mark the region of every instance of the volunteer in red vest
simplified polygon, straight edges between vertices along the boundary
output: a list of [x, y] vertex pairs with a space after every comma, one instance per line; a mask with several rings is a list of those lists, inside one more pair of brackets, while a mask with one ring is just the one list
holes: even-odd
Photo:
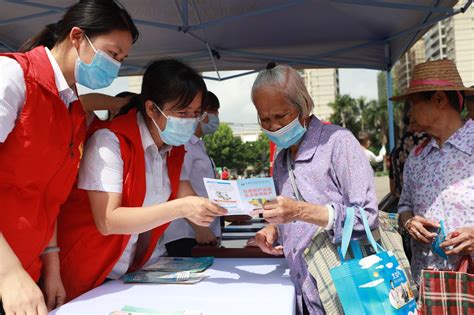
[[[93, 89], [107, 87], [117, 75], [121, 62], [127, 55], [132, 44], [138, 37], [138, 33], [128, 13], [113, 1], [88, 0], [78, 3], [69, 8], [61, 20], [46, 27], [43, 31], [23, 45], [21, 52], [0, 55], [0, 169], [0, 313], [13, 314], [46, 314], [47, 310], [59, 306], [65, 300], [64, 289], [60, 279], [58, 248], [56, 244], [56, 220], [60, 206], [66, 199], [76, 178], [86, 133], [86, 113], [78, 99], [75, 88], [76, 82]], [[40, 277], [43, 292], [38, 288]]]
[[76, 187], [63, 207], [58, 222], [58, 243], [61, 250], [61, 274], [69, 300], [100, 285], [107, 279], [118, 279], [126, 273], [154, 262], [163, 253], [155, 249], [169, 222], [179, 218], [185, 218], [196, 225], [209, 226], [216, 216], [225, 215], [226, 211], [204, 198], [195, 197], [189, 181], [180, 181], [185, 150], [183, 146], [193, 135], [201, 116], [201, 103], [206, 87], [201, 76], [185, 64], [172, 59], [153, 61], [144, 74], [141, 94], [132, 99], [113, 120], [99, 127], [87, 141]]

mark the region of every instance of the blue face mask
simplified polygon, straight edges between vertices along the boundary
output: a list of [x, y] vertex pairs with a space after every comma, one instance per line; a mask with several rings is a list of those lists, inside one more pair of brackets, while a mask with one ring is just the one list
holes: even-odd
[[76, 60], [75, 75], [76, 82], [90, 89], [100, 89], [109, 86], [118, 75], [121, 64], [106, 53], [100, 50], [96, 50], [87, 36], [88, 35], [83, 34], [95, 52], [95, 56], [90, 64], [87, 64], [82, 61], [79, 56]]
[[167, 120], [166, 125], [164, 130], [161, 129], [152, 117], [152, 120], [159, 132], [160, 136], [164, 143], [174, 146], [179, 146], [184, 144], [188, 142], [191, 138], [195, 132], [197, 126], [198, 120], [197, 118], [179, 118], [165, 115], [163, 111], [155, 104], [156, 107]]
[[268, 136], [268, 138], [280, 148], [287, 148], [297, 143], [302, 138], [306, 131], [306, 128], [302, 126], [297, 116], [292, 122], [276, 131], [273, 132], [262, 128], [263, 132]]
[[208, 114], [206, 115], [210, 118], [209, 119], [208, 123], [201, 122], [201, 129], [203, 134], [205, 135], [212, 134], [217, 131], [218, 128], [220, 123], [218, 115], [214, 114]]

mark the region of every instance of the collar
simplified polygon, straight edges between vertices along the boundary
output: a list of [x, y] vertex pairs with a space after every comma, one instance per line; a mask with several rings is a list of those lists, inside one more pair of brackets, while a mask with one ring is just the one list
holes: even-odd
[[[448, 144], [448, 143], [458, 150], [463, 152], [469, 155], [473, 155], [474, 137], [474, 121], [470, 119], [464, 123], [464, 125], [448, 138], [444, 145]], [[421, 155], [424, 158], [435, 149], [440, 149], [435, 139], [432, 139], [426, 146]]]
[[54, 72], [56, 86], [59, 93], [64, 99], [63, 99], [67, 105], [76, 100], [77, 100], [77, 97], [73, 90], [69, 86], [57, 62], [53, 56], [50, 50], [45, 46], [45, 50]]
[[445, 143], [449, 143], [457, 149], [469, 155], [473, 155], [474, 137], [474, 121], [470, 119], [465, 122], [463, 126], [454, 133]]
[[[143, 147], [143, 150], [146, 152], [149, 147], [153, 147], [157, 148], [155, 143], [149, 131], [145, 121], [141, 113], [137, 111], [137, 122], [139, 129]], [[172, 146], [165, 144], [164, 144], [160, 150], [159, 148], [159, 153], [162, 154], [166, 153], [171, 150]]]
[[200, 141], [200, 137], [199, 139], [196, 135], [193, 135], [190, 140], [189, 142], [194, 145], [195, 144], [196, 144]]
[[306, 161], [311, 159], [314, 155], [319, 144], [319, 140], [322, 130], [323, 125], [319, 119], [315, 116], [311, 114], [311, 118], [307, 128], [307, 130], [303, 137], [301, 144], [298, 150], [297, 156], [295, 161]]

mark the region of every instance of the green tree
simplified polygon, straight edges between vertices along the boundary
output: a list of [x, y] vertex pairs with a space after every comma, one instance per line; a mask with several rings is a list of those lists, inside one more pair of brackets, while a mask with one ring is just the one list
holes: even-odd
[[388, 117], [387, 108], [380, 102], [374, 101], [376, 100], [372, 100], [366, 103], [362, 111], [362, 120], [364, 127], [364, 131], [366, 131], [371, 135], [372, 145], [377, 151], [381, 148], [381, 146], [387, 142], [388, 128]]
[[[372, 135], [372, 144], [374, 152], [378, 152], [381, 146], [388, 144], [389, 125], [387, 104], [386, 99], [378, 102], [374, 100], [368, 102], [362, 113], [362, 118], [364, 129], [367, 132]], [[394, 119], [394, 131], [395, 141], [400, 136], [403, 128], [402, 116], [403, 114], [403, 105], [393, 103]]]
[[226, 123], [221, 123], [217, 131], [211, 135], [206, 135], [203, 139], [205, 143], [207, 151], [210, 157], [212, 157], [216, 165], [222, 167], [226, 167], [230, 169], [237, 169], [240, 174], [246, 169], [245, 149], [241, 139], [233, 136], [232, 129]]
[[260, 133], [257, 141], [244, 143], [245, 149], [245, 157], [244, 157], [246, 161], [248, 166], [252, 166], [256, 174], [260, 173], [264, 170], [269, 168], [269, 141], [268, 137], [264, 134]]
[[328, 104], [333, 110], [333, 112], [329, 118], [329, 120], [331, 123], [339, 125], [352, 131], [355, 136], [361, 129], [361, 110], [359, 104], [353, 98], [348, 95], [337, 95], [334, 102]]

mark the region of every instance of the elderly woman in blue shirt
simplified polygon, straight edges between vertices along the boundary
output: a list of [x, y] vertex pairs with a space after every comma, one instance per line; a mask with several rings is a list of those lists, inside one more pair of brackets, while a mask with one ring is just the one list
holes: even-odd
[[[340, 240], [348, 206], [365, 209], [371, 228], [377, 225], [377, 203], [372, 170], [367, 159], [358, 142], [350, 131], [336, 125], [324, 124], [312, 114], [314, 103], [308, 93], [303, 80], [296, 70], [288, 66], [280, 65], [273, 68], [261, 71], [254, 82], [252, 89], [252, 100], [257, 110], [260, 124], [263, 131], [281, 150], [274, 163], [274, 178], [278, 195], [277, 200], [265, 204], [263, 215], [270, 224], [256, 234], [256, 243], [264, 252], [276, 255], [284, 254], [289, 264], [291, 277], [296, 287], [299, 313], [325, 314], [319, 295], [316, 282], [309, 273], [303, 257], [304, 250], [310, 245], [311, 239], [319, 227], [325, 228], [335, 244]], [[296, 181], [296, 187], [303, 200], [297, 200], [289, 178], [287, 166], [287, 157], [289, 157]], [[359, 213], [354, 226], [355, 234], [362, 235], [363, 225]], [[277, 240], [280, 245], [275, 246]]]

